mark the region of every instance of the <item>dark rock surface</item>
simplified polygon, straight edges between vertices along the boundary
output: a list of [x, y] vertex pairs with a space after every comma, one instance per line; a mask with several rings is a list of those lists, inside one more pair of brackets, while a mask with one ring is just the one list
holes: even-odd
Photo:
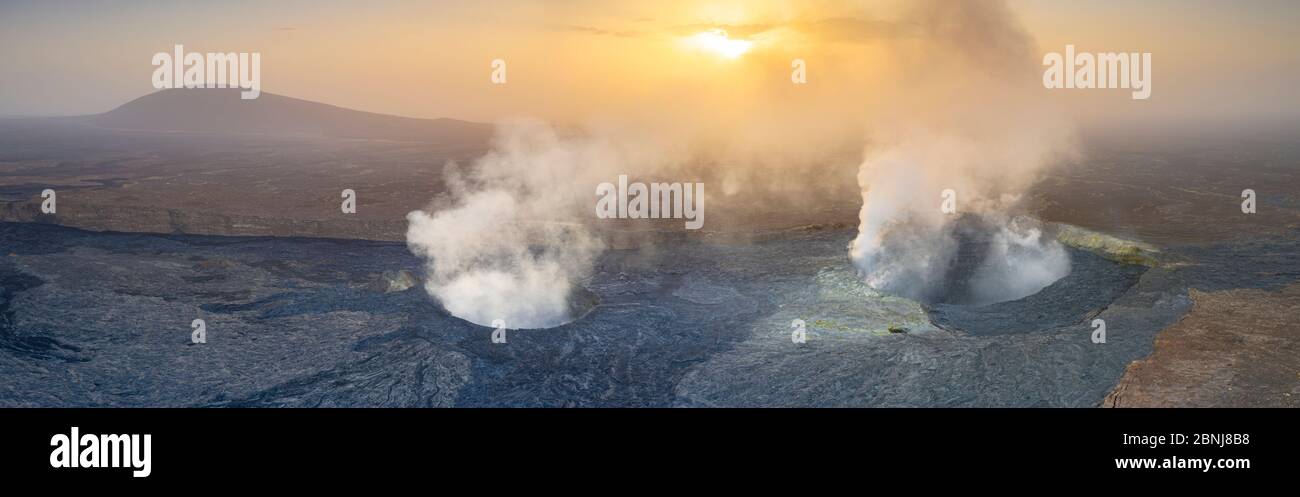
[[1107, 407], [1300, 407], [1300, 328], [1294, 322], [1300, 307], [1300, 284], [1293, 284], [1278, 292], [1253, 289], [1238, 289], [1213, 292], [1190, 291], [1196, 305], [1187, 316], [1157, 336], [1153, 354], [1130, 365], [1120, 383], [1107, 397], [1103, 405]]
[[1071, 249], [1071, 273], [1035, 294], [1017, 300], [980, 306], [943, 304], [933, 304], [930, 309], [931, 321], [937, 326], [976, 335], [1016, 334], [1065, 327], [1092, 317], [1129, 290], [1146, 270], [1145, 266], [1117, 264], [1092, 253]]
[[[852, 232], [804, 233], [762, 242], [728, 245], [685, 243], [665, 248], [606, 252], [587, 286], [599, 302], [585, 317], [556, 329], [509, 331], [506, 344], [492, 344], [491, 330], [449, 316], [416, 285], [403, 291], [383, 292], [374, 283], [405, 269], [419, 275], [420, 262], [402, 244], [358, 241], [93, 233], [43, 225], [0, 223], [0, 275], [4, 275], [0, 301], [0, 406], [595, 406], [752, 405], [867, 406], [1097, 406], [1131, 361], [1149, 355], [1155, 333], [1178, 319], [1190, 306], [1183, 280], [1157, 267], [1136, 280], [1132, 269], [1081, 253], [1072, 254], [1080, 264], [1061, 286], [1029, 298], [1069, 304], [1039, 328], [987, 334], [989, 317], [930, 308], [948, 324], [937, 329], [918, 303], [876, 293], [857, 280], [844, 250]], [[1093, 313], [1107, 321], [1108, 343], [1092, 344], [1087, 319]], [[208, 344], [192, 344], [190, 322], [198, 317], [206, 321]], [[807, 343], [791, 342], [791, 321], [807, 321]], [[1007, 322], [1020, 322], [1016, 302], [1008, 302]], [[1118, 294], [1112, 302], [1096, 296]]]

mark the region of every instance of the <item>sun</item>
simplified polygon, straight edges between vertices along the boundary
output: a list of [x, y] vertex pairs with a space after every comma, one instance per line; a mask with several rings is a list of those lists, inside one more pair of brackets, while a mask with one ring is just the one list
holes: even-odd
[[709, 52], [728, 59], [735, 59], [746, 53], [753, 45], [752, 41], [729, 38], [725, 30], [719, 29], [714, 29], [693, 35], [687, 38], [688, 44], [694, 48]]

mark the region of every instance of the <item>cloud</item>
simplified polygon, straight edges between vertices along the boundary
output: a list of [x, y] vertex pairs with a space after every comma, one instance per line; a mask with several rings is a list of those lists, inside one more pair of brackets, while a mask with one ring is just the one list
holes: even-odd
[[891, 39], [918, 35], [917, 26], [910, 24], [903, 24], [879, 20], [848, 17], [839, 17], [807, 22], [790, 23], [790, 27], [795, 30], [817, 40], [831, 42], [862, 43], [871, 43], [886, 39]]
[[673, 36], [685, 36], [705, 31], [724, 30], [730, 38], [749, 39], [780, 31], [793, 32], [806, 39], [821, 42], [850, 43], [872, 43], [883, 40], [921, 35], [919, 27], [913, 24], [902, 24], [883, 20], [852, 17], [833, 17], [806, 21], [797, 21], [766, 23], [731, 24], [715, 23], [698, 23], [684, 24], [658, 29], [636, 30], [614, 30], [595, 26], [566, 24], [549, 26], [552, 30], [588, 34], [598, 36], [631, 37], [631, 38], [668, 35]]
[[591, 26], [568, 24], [556, 24], [549, 26], [549, 29], [556, 31], [578, 33], [602, 36], [607, 36], [633, 38], [642, 36], [645, 33], [631, 30], [609, 30]]

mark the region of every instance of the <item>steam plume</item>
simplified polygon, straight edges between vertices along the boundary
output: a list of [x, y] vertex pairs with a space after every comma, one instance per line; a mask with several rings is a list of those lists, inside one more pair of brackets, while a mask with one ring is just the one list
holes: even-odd
[[601, 161], [606, 150], [593, 142], [565, 141], [547, 126], [534, 122], [519, 122], [502, 127], [495, 150], [478, 161], [472, 171], [464, 174], [456, 167], [448, 167], [448, 192], [426, 210], [410, 212], [407, 236], [408, 247], [427, 261], [426, 289], [450, 313], [485, 327], [500, 319], [510, 329], [550, 328], [574, 319], [569, 303], [574, 287], [590, 274], [592, 261], [602, 246], [583, 224], [571, 222], [574, 210], [580, 203], [574, 184], [581, 183], [582, 165]]
[[[1070, 270], [1066, 252], [1031, 222], [1014, 220], [1020, 195], [1055, 154], [1068, 149], [1068, 134], [1054, 112], [1033, 97], [1042, 92], [1034, 48], [1001, 1], [900, 1], [902, 13], [887, 21], [831, 23], [862, 35], [820, 40], [816, 32], [827, 23], [804, 23], [798, 13], [769, 27], [746, 57], [728, 63], [693, 59], [688, 72], [666, 63], [654, 89], [603, 101], [600, 115], [586, 116], [575, 133], [562, 133], [534, 121], [502, 126], [493, 150], [466, 170], [449, 168], [448, 189], [426, 209], [409, 213], [408, 246], [428, 263], [426, 289], [451, 313], [482, 325], [502, 318], [510, 328], [549, 327], [574, 318], [567, 301], [588, 276], [602, 248], [598, 232], [629, 227], [618, 220], [595, 220], [593, 187], [625, 174], [637, 181], [702, 182], [709, 184], [709, 230], [745, 231], [775, 224], [825, 222], [816, 216], [862, 199], [859, 232], [850, 249], [854, 262], [872, 286], [921, 298], [942, 290], [963, 244], [957, 218], [939, 213], [940, 191], [956, 190], [958, 211], [986, 223], [982, 265], [971, 272], [970, 299], [981, 302], [1013, 298], [1036, 291]], [[821, 73], [805, 87], [772, 76], [772, 67], [789, 67], [791, 59], [807, 57]], [[843, 150], [863, 150], [863, 130], [869, 138], [861, 163]], [[852, 188], [855, 169], [859, 189]]]
[[[963, 242], [957, 232], [962, 220], [973, 217], [987, 229], [987, 247], [969, 285], [968, 302], [983, 303], [1013, 299], [1032, 294], [1070, 272], [1068, 255], [1058, 242], [1043, 237], [1040, 229], [1027, 220], [1011, 221], [1020, 196], [1055, 155], [1069, 149], [1068, 134], [1031, 86], [1036, 68], [1032, 45], [1001, 1], [919, 2], [905, 17], [925, 35], [913, 43], [899, 44], [906, 59], [929, 61], [921, 67], [902, 67], [905, 75], [914, 85], [906, 106], [876, 127], [857, 176], [862, 192], [859, 233], [850, 246], [850, 255], [868, 283], [876, 288], [925, 301], [947, 291], [953, 280], [954, 263]], [[957, 210], [968, 217], [941, 212], [941, 191], [955, 191]]]

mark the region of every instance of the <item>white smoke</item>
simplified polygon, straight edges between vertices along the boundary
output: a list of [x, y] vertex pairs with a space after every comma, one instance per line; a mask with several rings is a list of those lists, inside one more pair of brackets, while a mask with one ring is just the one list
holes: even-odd
[[1008, 222], [999, 223], [999, 229], [993, 234], [987, 255], [977, 272], [971, 292], [971, 303], [983, 304], [1019, 298], [1033, 294], [1069, 273], [1071, 264], [1068, 254], [1056, 240], [1044, 240], [1042, 230], [1033, 220], [1023, 217], [1017, 217]]
[[[764, 45], [743, 59], [724, 64], [703, 60], [689, 72], [668, 71], [662, 88], [628, 94], [573, 134], [561, 134], [543, 123], [516, 123], [500, 128], [493, 150], [464, 172], [451, 167], [446, 192], [425, 209], [409, 213], [408, 246], [427, 263], [427, 291], [451, 313], [481, 325], [502, 318], [510, 328], [550, 327], [575, 318], [568, 302], [587, 278], [602, 247], [596, 231], [636, 229], [619, 220], [598, 222], [593, 212], [595, 186], [627, 174], [633, 181], [702, 182], [709, 184], [710, 230], [742, 230], [803, 222], [856, 196], [848, 176], [858, 161], [842, 152], [862, 148], [862, 129], [871, 130], [864, 159], [857, 170], [862, 199], [859, 234], [850, 249], [855, 262], [872, 286], [909, 295], [928, 295], [944, 285], [962, 244], [954, 217], [939, 213], [940, 190], [956, 190], [958, 210], [992, 223], [982, 264], [968, 288], [976, 300], [1012, 298], [1036, 291], [1069, 270], [1065, 250], [1033, 228], [1009, 222], [1020, 194], [1067, 141], [1054, 112], [1029, 97], [1042, 87], [1037, 54], [1003, 2], [992, 0], [941, 1], [909, 0], [898, 2], [903, 13], [886, 23], [858, 22], [853, 43], [828, 42], [794, 28], [780, 36], [804, 36], [802, 43]], [[817, 80], [817, 92], [794, 88], [786, 79], [769, 77], [774, 63], [784, 66], [812, 45], [826, 51], [826, 60], [842, 60], [833, 76]], [[708, 105], [681, 105], [683, 94]]]
[[406, 236], [409, 249], [426, 260], [426, 289], [449, 313], [480, 325], [493, 326], [493, 320], [502, 320], [509, 329], [552, 328], [576, 318], [570, 304], [573, 292], [590, 273], [593, 261], [603, 247], [584, 224], [572, 222], [583, 201], [589, 202], [591, 193], [580, 187], [587, 165], [613, 162], [610, 148], [597, 141], [561, 139], [550, 127], [534, 122], [511, 123], [500, 129], [495, 150], [477, 161], [471, 172], [463, 173], [453, 165], [448, 167], [448, 192], [425, 210], [411, 212]]
[[[1001, 1], [917, 2], [908, 16], [925, 37], [898, 50], [911, 59], [930, 61], [922, 67], [900, 69], [913, 84], [910, 95], [899, 97], [903, 107], [874, 130], [857, 177], [862, 193], [859, 233], [850, 246], [850, 255], [867, 283], [878, 289], [918, 299], [929, 299], [950, 291], [957, 277], [966, 278], [964, 299], [974, 304], [1016, 299], [1036, 292], [1069, 273], [1070, 262], [1064, 248], [1026, 220], [1010, 222], [1021, 193], [1037, 179], [1037, 174], [1056, 157], [1070, 150], [1069, 132], [1032, 87], [1037, 68], [1032, 44]], [[960, 228], [972, 222], [979, 224], [987, 241], [986, 254], [963, 253]], [[958, 256], [981, 258], [974, 274], [954, 274]], [[941, 212], [944, 190], [955, 192], [956, 214]]]

